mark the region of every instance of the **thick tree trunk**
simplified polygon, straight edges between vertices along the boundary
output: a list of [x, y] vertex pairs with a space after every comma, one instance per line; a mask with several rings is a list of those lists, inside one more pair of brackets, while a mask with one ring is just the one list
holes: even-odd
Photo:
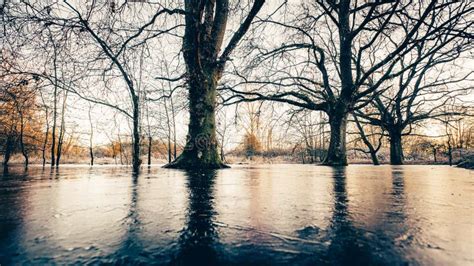
[[330, 114], [330, 132], [331, 130], [330, 142], [327, 155], [323, 162], [324, 165], [339, 166], [343, 166], [347, 165], [346, 144], [347, 113], [343, 113], [341, 114]]
[[389, 131], [390, 143], [390, 164], [393, 165], [402, 165], [404, 160], [402, 142], [401, 132], [402, 131], [394, 129], [396, 130], [391, 130]]
[[337, 100], [328, 113], [331, 131], [330, 142], [328, 153], [323, 163], [324, 165], [341, 166], [347, 165], [346, 144], [347, 113], [349, 104], [352, 100], [354, 89], [352, 74], [352, 42], [350, 25], [349, 20], [349, 13], [350, 1], [346, 0], [339, 3], [339, 56], [339, 66], [341, 81], [341, 92]]
[[182, 154], [173, 162], [165, 166], [167, 168], [190, 169], [216, 169], [228, 167], [222, 163], [218, 150], [218, 144], [216, 136], [216, 128], [215, 115], [217, 78], [214, 73], [205, 77], [197, 74], [193, 79], [189, 81], [189, 106], [190, 120], [188, 129], [187, 142]]
[[215, 1], [208, 1], [198, 5], [196, 1], [185, 0], [185, 29], [182, 47], [188, 81], [190, 119], [186, 144], [183, 152], [175, 161], [165, 166], [169, 168], [192, 169], [214, 169], [226, 167], [222, 162], [219, 156], [216, 134], [215, 111], [216, 103], [216, 92], [217, 84], [220, 79], [225, 67], [225, 63], [229, 58], [233, 51], [247, 31], [263, 5], [265, 0], [255, 0], [250, 11], [221, 53], [221, 49], [226, 31], [227, 21], [230, 10], [229, 0]]

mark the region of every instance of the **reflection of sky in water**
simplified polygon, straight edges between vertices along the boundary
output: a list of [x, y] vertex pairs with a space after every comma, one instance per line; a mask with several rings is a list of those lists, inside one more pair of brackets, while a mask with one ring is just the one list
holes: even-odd
[[307, 165], [268, 165], [264, 166], [236, 166], [231, 169], [215, 172], [191, 173], [157, 168], [147, 169], [137, 178], [133, 178], [128, 168], [106, 167], [66, 167], [55, 172], [32, 167], [27, 175], [15, 172], [0, 179], [0, 263], [56, 262], [60, 263], [91, 262], [131, 263], [135, 262], [186, 263], [204, 261], [210, 264], [221, 262], [244, 263], [249, 262], [274, 263], [400, 263], [406, 261], [414, 261], [425, 264], [466, 264], [473, 263], [474, 238], [473, 189], [472, 178], [467, 170], [446, 167], [418, 166], [391, 167], [353, 166], [337, 169]]

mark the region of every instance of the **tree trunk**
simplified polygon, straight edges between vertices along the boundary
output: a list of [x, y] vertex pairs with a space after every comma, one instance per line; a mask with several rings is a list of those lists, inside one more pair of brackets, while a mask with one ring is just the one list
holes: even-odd
[[172, 162], [172, 158], [171, 141], [171, 122], [169, 113], [166, 100], [168, 99], [164, 99], [164, 106], [167, 122], [167, 143], [168, 159], [168, 163], [170, 163]]
[[124, 164], [123, 157], [125, 155], [121, 154], [123, 153], [123, 146], [121, 141], [120, 132], [118, 134], [119, 150], [120, 162], [122, 166]]
[[52, 134], [51, 154], [51, 167], [54, 167], [55, 165], [55, 156], [56, 140], [57, 112], [57, 86], [55, 85], [54, 93], [53, 106], [53, 115]]
[[339, 3], [339, 59], [339, 66], [341, 82], [341, 92], [337, 100], [328, 113], [331, 131], [330, 142], [328, 153], [323, 163], [324, 165], [343, 166], [347, 165], [346, 144], [347, 112], [350, 103], [354, 93], [354, 87], [352, 73], [352, 45], [351, 30], [349, 20], [350, 0], [346, 0]]
[[56, 161], [56, 167], [59, 167], [61, 155], [62, 155], [62, 147], [64, 139], [65, 129], [65, 119], [66, 103], [68, 94], [67, 91], [66, 92], [64, 95], [61, 112], [61, 123], [59, 133], [57, 146]]
[[449, 165], [452, 166], [453, 157], [452, 154], [452, 147], [449, 141], [448, 144], [448, 155]]
[[24, 163], [25, 169], [28, 168], [29, 162], [29, 157], [25, 146], [24, 139], [24, 119], [22, 111], [21, 111], [19, 107], [18, 110], [20, 117], [20, 134], [19, 138], [21, 151], [24, 158]]
[[223, 162], [225, 162], [225, 156], [224, 152], [223, 143], [220, 150], [220, 155], [222, 163]]
[[375, 150], [369, 149], [370, 150], [370, 154], [373, 165], [380, 165], [380, 162], [379, 161], [376, 153]]
[[134, 107], [133, 112], [133, 139], [132, 164], [133, 172], [138, 174], [141, 163], [140, 154], [140, 148], [139, 117], [139, 101], [138, 96], [133, 96], [133, 103]]
[[215, 111], [216, 103], [216, 89], [225, 67], [225, 63], [229, 58], [233, 51], [247, 31], [263, 5], [265, 0], [255, 0], [250, 11], [221, 53], [221, 49], [226, 31], [227, 21], [230, 10], [229, 0], [215, 1], [208, 1], [196, 5], [196, 1], [185, 0], [185, 29], [182, 48], [188, 82], [190, 119], [188, 129], [187, 142], [181, 155], [173, 162], [165, 166], [169, 168], [192, 169], [214, 169], [226, 167], [222, 162], [219, 156], [216, 134]]
[[62, 147], [64, 135], [64, 120], [61, 124], [59, 132], [57, 147], [56, 157], [56, 161], [55, 166], [58, 167], [59, 167], [62, 151]]
[[94, 164], [93, 146], [93, 137], [94, 133], [92, 120], [91, 111], [92, 107], [90, 105], [89, 107], [88, 114], [89, 118], [90, 128], [89, 148], [90, 158], [90, 165], [93, 166]]
[[90, 161], [90, 165], [92, 166], [94, 165], [94, 161], [93, 146], [93, 138], [92, 123], [91, 124], [91, 133], [89, 147]]
[[181, 155], [173, 162], [165, 166], [168, 168], [191, 169], [217, 169], [226, 167], [222, 162], [218, 150], [218, 144], [216, 136], [215, 108], [216, 104], [216, 90], [218, 78], [216, 74], [211, 74], [206, 76], [202, 75], [196, 75], [189, 80], [189, 108], [190, 120], [188, 129], [187, 142]]
[[170, 101], [171, 109], [173, 129], [173, 159], [176, 160], [177, 156], [177, 148], [176, 143], [177, 145], [176, 134], [176, 117], [174, 105], [172, 96], [170, 99]]
[[168, 141], [167, 146], [168, 150], [167, 148], [168, 152], [168, 163], [171, 163], [172, 162], [172, 158], [171, 143], [171, 137], [172, 136], [168, 135]]
[[152, 165], [151, 164], [151, 160], [152, 146], [152, 138], [150, 135], [148, 138], [148, 166]]
[[8, 172], [8, 166], [11, 155], [12, 151], [13, 153], [14, 143], [13, 139], [11, 136], [7, 136], [5, 150], [3, 164], [4, 172]]
[[362, 140], [367, 147], [369, 151], [373, 165], [380, 165], [380, 163], [377, 157], [377, 151], [369, 140], [366, 134], [365, 133], [363, 128], [358, 119], [356, 115], [353, 115], [355, 123], [358, 129]]
[[89, 149], [90, 159], [90, 165], [93, 166], [94, 164], [94, 158], [93, 149], [92, 142], [92, 138], [91, 136], [91, 141]]
[[23, 140], [23, 136], [22, 139], [20, 142], [21, 146], [22, 154], [24, 158], [24, 164], [25, 168], [28, 168], [29, 162], [29, 157], [27, 152], [25, 148], [25, 146]]
[[55, 154], [56, 136], [57, 116], [57, 112], [58, 90], [58, 85], [57, 62], [57, 53], [56, 46], [53, 40], [50, 35], [50, 38], [52, 42], [54, 50], [53, 64], [54, 72], [54, 78], [55, 82], [54, 82], [53, 103], [53, 114], [52, 135], [51, 154], [51, 167], [55, 167]]
[[347, 114], [343, 111], [339, 111], [339, 114], [330, 114], [330, 132], [331, 130], [330, 142], [327, 155], [323, 162], [324, 165], [339, 166], [343, 166], [347, 165], [346, 144]]
[[401, 131], [396, 129], [393, 129], [389, 131], [390, 143], [390, 164], [393, 165], [403, 165], [403, 161], [404, 159], [402, 143]]
[[42, 154], [42, 166], [45, 167], [46, 161], [46, 149], [48, 140], [49, 132], [49, 124], [47, 114], [46, 117], [46, 128], [45, 139], [43, 143]]

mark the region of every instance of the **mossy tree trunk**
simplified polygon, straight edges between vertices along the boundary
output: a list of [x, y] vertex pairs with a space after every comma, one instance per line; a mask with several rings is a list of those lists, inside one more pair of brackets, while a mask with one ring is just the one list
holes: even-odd
[[213, 169], [225, 167], [219, 155], [216, 134], [216, 125], [215, 116], [216, 98], [217, 78], [215, 73], [211, 72], [206, 75], [196, 75], [189, 80], [189, 108], [190, 120], [188, 128], [187, 142], [183, 152], [169, 167], [175, 166], [179, 168], [204, 168]]
[[252, 21], [262, 7], [264, 0], [255, 0], [248, 15], [231, 38], [227, 46], [221, 52], [229, 14], [229, 0], [208, 1], [204, 4], [199, 4], [199, 1], [191, 0], [185, 0], [185, 35], [183, 41], [183, 51], [187, 72], [189, 107], [189, 122], [186, 146], [181, 154], [176, 160], [165, 166], [169, 168], [190, 169], [216, 169], [226, 167], [221, 160], [218, 150], [218, 144], [216, 136], [216, 124], [215, 117], [217, 86], [224, 70], [225, 64], [230, 55], [249, 28]]

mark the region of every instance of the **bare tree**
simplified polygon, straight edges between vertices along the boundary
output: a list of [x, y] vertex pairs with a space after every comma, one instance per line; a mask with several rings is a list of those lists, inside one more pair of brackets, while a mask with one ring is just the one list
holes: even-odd
[[[142, 71], [138, 71], [134, 64], [141, 64], [140, 57], [145, 56], [138, 52], [154, 39], [164, 35], [175, 36], [181, 25], [172, 21], [161, 20], [164, 16], [185, 13], [179, 8], [167, 8], [159, 3], [141, 3], [125, 2], [117, 5], [107, 2], [93, 2], [84, 6], [80, 1], [55, 1], [51, 2], [33, 1], [28, 1], [15, 5], [7, 4], [6, 20], [9, 32], [26, 32], [25, 36], [44, 45], [44, 32], [49, 32], [53, 48], [45, 47], [53, 51], [54, 57], [53, 64], [54, 76], [39, 69], [19, 69], [24, 72], [34, 73], [54, 84], [55, 95], [59, 88], [73, 93], [81, 98], [96, 104], [101, 104], [118, 110], [132, 121], [132, 164], [134, 171], [138, 171], [141, 162], [140, 155], [140, 111], [142, 87], [139, 81]], [[59, 59], [62, 64], [67, 64], [68, 72], [81, 74], [82, 79], [68, 80], [58, 74]], [[57, 150], [56, 143], [56, 108], [53, 107], [52, 150], [52, 157]], [[123, 101], [124, 91], [118, 87], [126, 88], [128, 96], [128, 101]], [[103, 83], [102, 90], [98, 89], [98, 82]], [[52, 159], [52, 165], [59, 160]], [[20, 25], [29, 25], [29, 29]], [[59, 45], [61, 45], [61, 54], [59, 54]], [[51, 65], [48, 61], [43, 65]], [[114, 100], [113, 94], [117, 95]]]
[[174, 168], [220, 168], [225, 167], [219, 156], [216, 134], [215, 113], [216, 103], [217, 85], [223, 74], [224, 68], [230, 56], [250, 27], [252, 22], [264, 4], [264, 0], [255, 0], [248, 14], [232, 36], [227, 45], [221, 52], [228, 22], [230, 8], [228, 0], [205, 1], [185, 0], [185, 33], [183, 41], [183, 50], [189, 96], [189, 122], [187, 140], [183, 153], [173, 162], [165, 167]]
[[451, 115], [467, 115], [467, 107], [461, 108], [453, 112], [447, 112], [444, 107], [451, 105], [463, 105], [459, 98], [472, 94], [472, 87], [466, 84], [472, 76], [473, 71], [463, 72], [463, 68], [458, 66], [463, 60], [462, 55], [472, 47], [472, 42], [468, 39], [456, 38], [457, 32], [452, 34], [439, 36], [435, 41], [440, 43], [440, 46], [430, 45], [433, 40], [426, 42], [421, 42], [412, 53], [402, 56], [399, 62], [401, 70], [407, 68], [405, 72], [389, 83], [383, 93], [373, 94], [373, 99], [370, 103], [374, 108], [369, 109], [376, 112], [359, 110], [354, 113], [366, 120], [373, 125], [379, 126], [388, 133], [390, 144], [390, 163], [394, 165], [403, 164], [403, 157], [402, 137], [411, 133], [413, 127], [426, 120]]
[[[244, 73], [235, 72], [240, 82], [222, 89], [234, 95], [227, 98], [228, 102], [267, 100], [283, 102], [302, 108], [325, 112], [328, 116], [331, 129], [331, 137], [327, 155], [323, 164], [332, 165], [346, 165], [346, 131], [348, 114], [368, 104], [374, 95], [380, 93], [384, 84], [412, 67], [413, 63], [401, 68], [399, 63], [403, 56], [412, 52], [422, 42], [442, 36], [450, 36], [448, 39], [468, 36], [467, 29], [473, 24], [465, 18], [473, 9], [471, 4], [467, 2], [439, 3], [435, 1], [378, 1], [365, 3], [347, 0], [336, 1], [322, 1], [318, 0], [310, 4], [303, 3], [294, 15], [287, 14], [279, 20], [266, 19], [261, 22], [274, 29], [281, 29], [279, 33], [287, 37], [277, 46], [255, 46], [248, 56], [253, 59]], [[242, 84], [254, 84], [251, 91], [239, 89]], [[432, 42], [432, 49], [440, 49], [447, 44]], [[430, 55], [423, 54], [422, 59]], [[265, 32], [260, 33], [265, 37]]]
[[365, 153], [370, 155], [373, 164], [376, 165], [380, 165], [379, 158], [378, 160], [377, 154], [378, 152], [382, 146], [382, 138], [384, 137], [384, 133], [382, 132], [378, 134], [377, 142], [376, 146], [373, 145], [370, 138], [375, 136], [372, 131], [371, 135], [367, 135], [365, 130], [364, 129], [364, 125], [361, 123], [356, 115], [353, 115], [354, 121], [355, 124], [359, 132], [358, 135], [359, 133], [360, 138], [368, 150], [365, 150], [361, 148], [357, 148], [357, 150], [359, 150]]

